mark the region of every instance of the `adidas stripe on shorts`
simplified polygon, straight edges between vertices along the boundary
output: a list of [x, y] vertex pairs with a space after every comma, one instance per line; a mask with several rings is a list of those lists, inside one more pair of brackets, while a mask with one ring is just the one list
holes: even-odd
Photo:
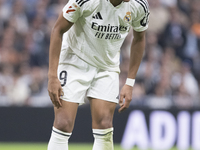
[[59, 63], [58, 70], [58, 77], [60, 81], [64, 94], [61, 98], [62, 99], [66, 101], [82, 104], [84, 103], [85, 96], [100, 99], [111, 102], [118, 103], [119, 87], [119, 73], [115, 72], [106, 71], [95, 67], [89, 64], [81, 59], [76, 55], [73, 52], [69, 47], [67, 50], [65, 49], [61, 51], [61, 56], [64, 56], [66, 60], [64, 62], [66, 63]]

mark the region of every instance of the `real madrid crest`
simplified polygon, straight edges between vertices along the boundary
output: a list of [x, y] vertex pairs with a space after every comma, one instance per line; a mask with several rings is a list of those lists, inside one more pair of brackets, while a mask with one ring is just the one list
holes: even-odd
[[126, 12], [126, 14], [124, 18], [124, 21], [127, 22], [131, 21], [131, 12]]

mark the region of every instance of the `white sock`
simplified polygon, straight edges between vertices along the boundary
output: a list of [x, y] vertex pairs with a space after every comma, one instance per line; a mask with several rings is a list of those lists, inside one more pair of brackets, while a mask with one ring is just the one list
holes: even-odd
[[94, 142], [93, 149], [94, 150], [114, 150], [113, 145], [113, 128], [110, 128], [106, 129], [93, 129]]
[[68, 139], [70, 138], [71, 134], [72, 133], [67, 133], [59, 130], [53, 127], [51, 137], [49, 141], [48, 148], [48, 150], [68, 150]]

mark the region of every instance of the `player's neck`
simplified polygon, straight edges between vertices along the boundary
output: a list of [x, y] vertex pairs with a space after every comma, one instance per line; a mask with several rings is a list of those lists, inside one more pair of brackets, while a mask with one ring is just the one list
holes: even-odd
[[115, 7], [120, 4], [123, 0], [110, 0], [110, 1], [114, 7]]
[[122, 3], [122, 1], [127, 2], [130, 0], [110, 0], [110, 1], [114, 7], [115, 7]]

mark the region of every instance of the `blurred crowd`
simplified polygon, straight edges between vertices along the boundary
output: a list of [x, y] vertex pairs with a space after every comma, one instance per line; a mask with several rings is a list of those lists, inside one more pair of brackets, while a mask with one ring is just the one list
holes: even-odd
[[[150, 11], [150, 19], [149, 27], [146, 36], [146, 45], [144, 57], [137, 74], [136, 81], [133, 92], [133, 100], [131, 104], [141, 107], [160, 108], [168, 108], [172, 107], [185, 108], [200, 107], [200, 101], [200, 46], [200, 0], [148, 0]], [[32, 106], [39, 107], [52, 106], [51, 102], [48, 96], [47, 87], [48, 59], [49, 43], [51, 30], [56, 20], [58, 15], [68, 0], [0, 0], [0, 106]], [[122, 46], [121, 50], [120, 69], [121, 67], [120, 80], [120, 89], [124, 85], [127, 75], [129, 63], [130, 49], [131, 43], [133, 36], [131, 31]]]

